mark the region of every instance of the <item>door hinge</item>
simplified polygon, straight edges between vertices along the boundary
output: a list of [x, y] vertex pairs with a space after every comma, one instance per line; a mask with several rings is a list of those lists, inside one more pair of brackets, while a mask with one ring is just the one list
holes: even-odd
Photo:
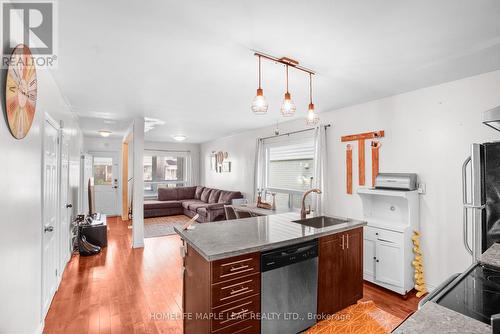
[[58, 275], [58, 270], [56, 268], [55, 272], [56, 278]]

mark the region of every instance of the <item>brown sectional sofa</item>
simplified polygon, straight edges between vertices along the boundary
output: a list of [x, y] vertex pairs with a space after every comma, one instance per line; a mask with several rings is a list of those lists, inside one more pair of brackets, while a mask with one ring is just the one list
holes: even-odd
[[241, 192], [236, 191], [228, 191], [198, 186], [192, 187], [164, 188], [158, 188], [158, 196], [157, 200], [144, 200], [144, 218], [184, 214], [190, 217], [199, 214], [198, 222], [208, 222], [221, 220], [225, 220], [224, 205], [231, 204], [232, 199], [243, 198]]

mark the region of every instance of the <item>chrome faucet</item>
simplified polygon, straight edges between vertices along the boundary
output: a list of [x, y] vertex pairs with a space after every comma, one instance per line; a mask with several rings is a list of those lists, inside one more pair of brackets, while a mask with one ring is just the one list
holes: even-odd
[[302, 200], [301, 211], [300, 216], [301, 214], [301, 219], [305, 219], [307, 213], [305, 207], [305, 200], [307, 196], [308, 195], [313, 192], [320, 194], [322, 193], [320, 189], [316, 188], [315, 189], [311, 189], [307, 191], [303, 194]]

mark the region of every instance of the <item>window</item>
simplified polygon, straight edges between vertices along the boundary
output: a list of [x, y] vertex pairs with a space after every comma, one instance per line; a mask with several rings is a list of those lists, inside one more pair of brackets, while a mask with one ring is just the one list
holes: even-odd
[[112, 185], [113, 175], [112, 176], [113, 161], [112, 157], [93, 157], [93, 167], [94, 185]]
[[187, 185], [187, 175], [188, 171], [187, 164], [188, 156], [160, 155], [146, 155], [144, 157], [144, 187], [145, 197], [157, 197], [158, 188], [163, 187], [179, 187]]
[[[276, 193], [276, 203], [278, 207], [300, 208], [302, 195], [306, 190], [311, 189], [313, 181], [314, 167], [314, 143], [311, 138], [307, 138], [300, 142], [294, 143], [283, 142], [267, 145], [266, 150], [266, 163], [265, 192], [268, 201], [270, 198], [269, 193]], [[311, 198], [308, 197], [306, 204], [310, 204]]]

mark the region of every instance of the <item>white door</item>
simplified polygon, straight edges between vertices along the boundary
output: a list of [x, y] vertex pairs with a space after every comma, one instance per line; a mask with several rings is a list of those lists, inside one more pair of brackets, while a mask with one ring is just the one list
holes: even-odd
[[103, 213], [107, 215], [120, 215], [119, 200], [119, 185], [118, 164], [117, 153], [110, 152], [108, 153], [93, 153], [93, 171], [95, 195], [95, 200], [96, 212]]
[[43, 152], [43, 222], [43, 235], [42, 286], [42, 303], [44, 317], [47, 312], [57, 287], [58, 281], [59, 249], [58, 235], [59, 233], [59, 203], [58, 199], [59, 181], [58, 169], [59, 161], [59, 131], [50, 123], [46, 120], [44, 129]]
[[403, 257], [402, 248], [398, 244], [386, 241], [376, 240], [376, 260], [375, 279], [380, 282], [394, 285], [399, 287], [403, 287], [403, 279], [402, 275], [403, 271], [402, 264], [403, 266]]
[[71, 237], [70, 230], [71, 214], [73, 205], [70, 201], [69, 186], [69, 141], [62, 133], [61, 138], [61, 166], [60, 199], [60, 254], [59, 273], [62, 274], [66, 264], [69, 260], [71, 253]]

